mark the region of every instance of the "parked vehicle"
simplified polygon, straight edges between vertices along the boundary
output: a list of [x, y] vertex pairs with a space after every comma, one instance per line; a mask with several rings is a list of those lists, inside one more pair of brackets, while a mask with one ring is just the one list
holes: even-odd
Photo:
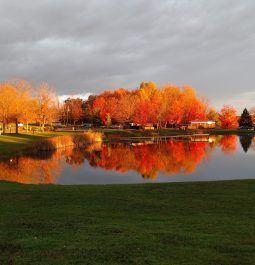
[[116, 125], [111, 125], [110, 128], [115, 129], [123, 129], [123, 126], [120, 124], [114, 124]]
[[93, 127], [91, 123], [86, 123], [82, 126], [84, 126], [84, 128], [92, 128]]
[[126, 129], [141, 129], [142, 128], [141, 124], [138, 124], [130, 122], [125, 122], [123, 128]]
[[241, 126], [237, 129], [240, 130], [254, 130], [254, 126]]

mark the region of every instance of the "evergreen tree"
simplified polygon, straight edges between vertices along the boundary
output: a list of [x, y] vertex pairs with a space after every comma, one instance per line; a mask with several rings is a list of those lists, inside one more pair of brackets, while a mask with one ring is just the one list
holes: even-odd
[[252, 127], [253, 124], [251, 115], [250, 114], [246, 108], [243, 111], [243, 112], [239, 120], [239, 126], [243, 126]]

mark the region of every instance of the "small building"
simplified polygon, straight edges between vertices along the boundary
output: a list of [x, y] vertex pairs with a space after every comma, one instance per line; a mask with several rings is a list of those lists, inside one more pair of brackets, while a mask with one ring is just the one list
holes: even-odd
[[153, 124], [145, 124], [144, 126], [143, 124], [143, 129], [146, 130], [154, 130], [154, 128]]
[[194, 121], [190, 121], [188, 125], [188, 129], [213, 129], [217, 126], [216, 125], [215, 121], [209, 120], [192, 120]]

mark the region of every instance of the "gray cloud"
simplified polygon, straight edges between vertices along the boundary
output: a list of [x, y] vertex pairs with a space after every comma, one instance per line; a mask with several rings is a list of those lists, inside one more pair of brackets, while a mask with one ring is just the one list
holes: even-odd
[[42, 81], [46, 81], [55, 86], [59, 94], [77, 94], [96, 93], [105, 89], [121, 87], [134, 88], [143, 80], [153, 80], [160, 85], [167, 83], [175, 83], [179, 85], [189, 84], [197, 88], [199, 93], [208, 97], [218, 108], [225, 103], [234, 104], [240, 109], [251, 106], [255, 100], [253, 85], [254, 81], [255, 52], [254, 48], [255, 40], [255, 2], [251, 0], [216, 0], [212, 1], [200, 0], [168, 0], [132, 0], [128, 1], [110, 0], [72, 0], [46, 0], [42, 1], [22, 0], [0, 0], [0, 81], [16, 78], [26, 79], [36, 85]]

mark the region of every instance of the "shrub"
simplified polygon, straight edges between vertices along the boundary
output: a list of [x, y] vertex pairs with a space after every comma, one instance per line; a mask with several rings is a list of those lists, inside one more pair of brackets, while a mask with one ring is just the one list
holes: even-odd
[[55, 150], [60, 148], [64, 148], [72, 146], [76, 148], [80, 148], [88, 144], [94, 143], [97, 142], [102, 142], [103, 138], [102, 133], [98, 132], [88, 131], [89, 132], [85, 132], [82, 134], [78, 134], [62, 136], [59, 136], [38, 141], [36, 141], [33, 145], [33, 150], [36, 151], [48, 151]]

